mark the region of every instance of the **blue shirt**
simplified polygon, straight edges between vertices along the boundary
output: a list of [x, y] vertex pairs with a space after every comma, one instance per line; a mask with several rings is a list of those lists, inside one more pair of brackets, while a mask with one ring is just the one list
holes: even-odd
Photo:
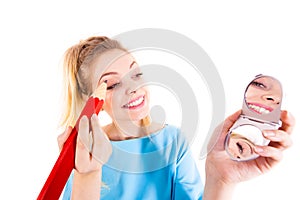
[[[135, 139], [112, 142], [113, 152], [109, 160], [102, 168], [102, 179], [103, 185], [101, 188], [101, 199], [118, 200], [190, 200], [202, 199], [203, 187], [198, 170], [190, 152], [187, 142], [184, 138], [179, 129], [173, 126], [166, 125], [164, 128], [157, 132], [145, 137]], [[70, 199], [73, 179], [73, 173], [67, 182], [63, 196], [63, 200]]]

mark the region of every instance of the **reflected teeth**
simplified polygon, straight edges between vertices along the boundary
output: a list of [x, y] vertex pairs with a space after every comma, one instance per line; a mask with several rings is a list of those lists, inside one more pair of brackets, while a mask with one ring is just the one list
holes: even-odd
[[124, 105], [124, 107], [128, 108], [140, 105], [144, 100], [144, 97], [140, 97], [139, 99], [135, 100], [135, 101], [128, 104]]
[[261, 114], [266, 114], [270, 113], [270, 111], [264, 108], [254, 105], [249, 105], [250, 108], [260, 113]]

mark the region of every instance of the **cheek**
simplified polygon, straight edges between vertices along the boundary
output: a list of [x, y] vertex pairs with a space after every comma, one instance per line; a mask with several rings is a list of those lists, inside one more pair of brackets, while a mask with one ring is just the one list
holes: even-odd
[[148, 87], [143, 87], [143, 90], [146, 95], [146, 97], [149, 101], [150, 97], [150, 93]]
[[248, 88], [247, 92], [246, 93], [246, 98], [249, 99], [255, 99], [260, 98], [261, 94], [261, 90], [259, 90], [255, 88]]
[[111, 94], [109, 93], [106, 94], [105, 102], [103, 106], [104, 109], [108, 111], [111, 110], [111, 106], [112, 108], [111, 104], [112, 104], [111, 101], [112, 103], [111, 98]]
[[111, 115], [114, 112], [118, 112], [118, 109], [115, 108], [118, 108], [120, 107], [119, 103], [120, 105], [121, 95], [120, 97], [119, 92], [115, 92], [109, 91], [106, 95], [105, 102], [103, 107], [106, 111], [107, 113]]

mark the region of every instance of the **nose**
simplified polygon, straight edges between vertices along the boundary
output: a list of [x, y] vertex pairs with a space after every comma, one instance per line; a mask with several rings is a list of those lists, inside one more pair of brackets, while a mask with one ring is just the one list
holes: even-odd
[[138, 84], [137, 82], [132, 80], [128, 80], [127, 82], [126, 80], [127, 89], [126, 87], [125, 93], [128, 95], [135, 94], [138, 89]]
[[144, 81], [141, 79], [137, 79], [131, 77], [131, 76], [129, 77], [125, 77], [124, 76], [123, 81], [125, 88], [125, 93], [128, 95], [135, 94], [138, 90], [139, 88], [143, 87]]
[[130, 89], [130, 88], [126, 90], [126, 94], [128, 95], [137, 93], [136, 92], [136, 90], [134, 89]]
[[265, 101], [275, 104], [280, 104], [281, 99], [279, 99], [281, 98], [275, 95], [264, 95], [263, 98]]

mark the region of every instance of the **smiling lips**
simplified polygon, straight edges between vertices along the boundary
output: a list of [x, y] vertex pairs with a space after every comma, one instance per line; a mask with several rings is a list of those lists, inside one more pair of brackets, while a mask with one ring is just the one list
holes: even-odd
[[137, 98], [133, 100], [132, 100], [128, 103], [122, 106], [122, 108], [133, 109], [137, 108], [143, 105], [145, 98], [144, 96], [141, 96]]
[[249, 108], [256, 112], [260, 114], [267, 114], [273, 111], [273, 107], [272, 109], [271, 107], [260, 104], [254, 103], [248, 103]]

